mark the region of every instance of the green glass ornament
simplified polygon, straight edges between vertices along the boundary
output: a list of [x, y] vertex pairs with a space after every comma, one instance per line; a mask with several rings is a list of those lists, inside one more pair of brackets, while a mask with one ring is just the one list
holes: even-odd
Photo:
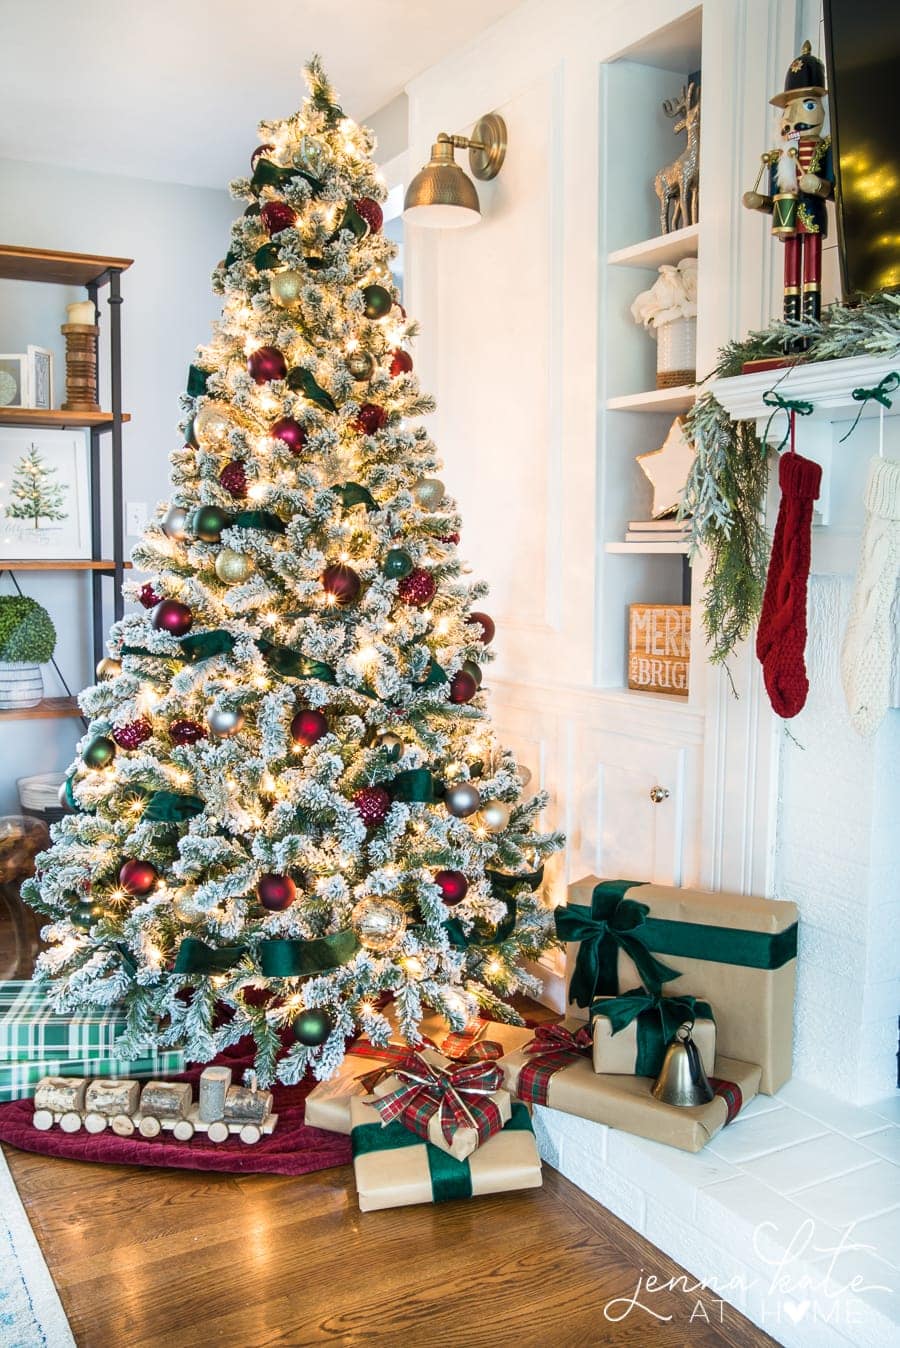
[[298, 1042], [307, 1047], [316, 1047], [325, 1043], [332, 1031], [335, 1023], [333, 1018], [326, 1010], [319, 1008], [305, 1010], [298, 1015], [292, 1023], [293, 1033]]
[[414, 567], [414, 561], [404, 549], [395, 548], [388, 551], [382, 565], [382, 572], [387, 578], [400, 579], [410, 574]]
[[390, 311], [393, 305], [393, 301], [389, 292], [382, 286], [374, 284], [364, 287], [363, 292], [365, 317], [375, 320], [385, 317]]
[[82, 760], [87, 767], [98, 770], [108, 767], [113, 761], [116, 755], [116, 747], [113, 740], [105, 736], [97, 736], [88, 743], [82, 752]]
[[195, 510], [191, 519], [191, 529], [195, 536], [202, 541], [210, 543], [220, 542], [222, 529], [230, 523], [230, 516], [218, 506], [206, 505]]
[[466, 660], [462, 666], [462, 670], [470, 676], [474, 681], [477, 687], [481, 687], [483, 680], [483, 674], [481, 669], [474, 661]]
[[93, 902], [79, 904], [70, 914], [70, 920], [73, 925], [82, 930], [88, 930], [100, 914], [100, 911]]

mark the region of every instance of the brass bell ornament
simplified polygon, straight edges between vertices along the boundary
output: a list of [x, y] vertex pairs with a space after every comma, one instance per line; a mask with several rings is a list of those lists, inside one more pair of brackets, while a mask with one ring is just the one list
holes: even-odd
[[680, 1026], [672, 1042], [668, 1045], [659, 1075], [651, 1090], [652, 1096], [661, 1103], [679, 1107], [691, 1107], [709, 1103], [715, 1095], [706, 1075], [698, 1050], [691, 1035], [691, 1025], [686, 1023]]

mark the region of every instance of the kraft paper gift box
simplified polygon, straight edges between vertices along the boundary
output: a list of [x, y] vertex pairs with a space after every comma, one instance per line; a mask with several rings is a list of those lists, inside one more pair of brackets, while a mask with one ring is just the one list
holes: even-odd
[[712, 1010], [708, 1004], [695, 998], [658, 996], [641, 989], [635, 989], [621, 996], [596, 998], [591, 1008], [591, 1022], [593, 1042], [593, 1064], [595, 1072], [656, 1077], [660, 1072], [667, 1047], [682, 1024], [690, 1022], [692, 1036], [707, 1075], [713, 1075], [716, 1053], [716, 1026]]
[[49, 1006], [49, 985], [32, 981], [0, 981], [0, 1063], [46, 1059], [51, 1061], [93, 1059], [115, 1056], [117, 1042], [126, 1030], [126, 1012], [123, 1006], [101, 1007], [59, 1016]]
[[116, 1057], [100, 1059], [63, 1059], [25, 1060], [13, 1063], [0, 1063], [0, 1102], [32, 1097], [37, 1082], [46, 1077], [124, 1078], [145, 1077], [149, 1078], [165, 1075], [182, 1073], [185, 1069], [185, 1057], [182, 1049], [166, 1050], [133, 1059]]
[[[656, 1101], [650, 1093], [655, 1078], [595, 1073], [593, 1066], [590, 1033], [585, 1024], [570, 1019], [565, 1027], [540, 1027], [539, 1036], [548, 1046], [547, 1054], [531, 1054], [521, 1049], [502, 1060], [506, 1087], [530, 1105], [539, 1104], [690, 1152], [700, 1151], [757, 1094], [760, 1076], [759, 1066], [719, 1056], [710, 1081], [717, 1093], [710, 1103], [694, 1107], [675, 1107]], [[567, 1032], [578, 1046], [565, 1053], [559, 1033], [554, 1044], [552, 1030]]]
[[603, 882], [590, 875], [569, 887], [567, 907], [556, 910], [557, 932], [567, 944], [568, 1014], [586, 1020], [591, 1002], [599, 995], [614, 995], [640, 984], [650, 988], [659, 979], [666, 997], [693, 994], [714, 1007], [719, 1055], [761, 1065], [760, 1091], [771, 1095], [790, 1079], [797, 940], [797, 908], [793, 903], [725, 893], [715, 893], [621, 880]]
[[[318, 1083], [306, 1098], [305, 1123], [309, 1125], [348, 1135], [351, 1131], [350, 1102], [354, 1096], [363, 1096], [369, 1093], [360, 1078], [381, 1067], [386, 1069], [408, 1053], [410, 1048], [398, 1033], [393, 1036], [391, 1045], [384, 1049], [377, 1049], [365, 1040], [351, 1046], [336, 1074], [331, 1079]], [[454, 1034], [446, 1020], [435, 1012], [424, 1017], [420, 1025], [420, 1032], [427, 1043], [447, 1048], [446, 1056], [456, 1056], [459, 1049], [462, 1057], [476, 1042], [480, 1047], [487, 1043], [498, 1043], [505, 1054], [521, 1046], [534, 1036], [530, 1029], [479, 1020], [468, 1035]], [[392, 1006], [385, 1014], [393, 1023], [395, 1019]]]
[[351, 1136], [354, 1172], [360, 1208], [365, 1211], [452, 1200], [541, 1187], [541, 1163], [527, 1110], [523, 1104], [514, 1104], [506, 1127], [462, 1162], [424, 1142], [396, 1121], [383, 1126], [377, 1110], [356, 1096], [351, 1101]]
[[[408, 1056], [397, 1072], [374, 1084], [373, 1093], [380, 1103], [375, 1106], [383, 1121], [397, 1120], [421, 1139], [463, 1161], [498, 1133], [509, 1121], [512, 1101], [509, 1092], [502, 1088], [503, 1072], [497, 1061], [484, 1060], [458, 1064], [434, 1051], [425, 1050]], [[451, 1074], [456, 1101], [443, 1097], [439, 1088], [440, 1074]]]

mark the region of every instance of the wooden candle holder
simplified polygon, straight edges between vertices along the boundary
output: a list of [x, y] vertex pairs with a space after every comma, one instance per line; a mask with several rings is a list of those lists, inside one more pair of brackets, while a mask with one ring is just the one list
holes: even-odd
[[100, 326], [85, 324], [67, 324], [61, 326], [61, 332], [66, 338], [66, 400], [62, 405], [62, 410], [76, 412], [99, 412], [97, 362], [97, 341]]

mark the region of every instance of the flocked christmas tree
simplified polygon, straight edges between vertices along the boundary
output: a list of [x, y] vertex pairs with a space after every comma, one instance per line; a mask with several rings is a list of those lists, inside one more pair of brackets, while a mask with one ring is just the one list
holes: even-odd
[[444, 1013], [458, 1030], [479, 1010], [517, 1021], [505, 997], [535, 985], [520, 965], [547, 945], [551, 914], [540, 899], [541, 861], [562, 839], [533, 831], [544, 797], [521, 798], [524, 773], [492, 737], [479, 688], [495, 626], [472, 607], [486, 591], [466, 579], [457, 551], [459, 516], [437, 477], [435, 448], [417, 419], [433, 405], [418, 387], [408, 346], [415, 330], [395, 298], [388, 265], [394, 248], [381, 234], [383, 188], [371, 160], [372, 134], [344, 116], [316, 61], [308, 69], [310, 95], [294, 118], [263, 124], [250, 178], [232, 186], [249, 204], [233, 227], [230, 251], [213, 276], [224, 314], [190, 372], [182, 448], [172, 454], [172, 493], [133, 555], [151, 580], [131, 593], [144, 607], [115, 625], [97, 683], [80, 700], [91, 723], [65, 787], [69, 807], [25, 897], [51, 920], [37, 973], [51, 976], [59, 1009], [126, 1000], [130, 1044], [183, 1042], [199, 1061], [251, 1031], [262, 1080], [330, 1075], [342, 1059], [346, 1037], [361, 1030], [380, 1043], [389, 1036], [383, 1008], [393, 998], [401, 1027], [412, 1042], [425, 1005]]
[[7, 517], [31, 521], [35, 529], [39, 529], [41, 519], [60, 521], [68, 518], [64, 507], [66, 486], [53, 480], [57, 470], [46, 463], [36, 446], [32, 445], [15, 466], [10, 487], [10, 499], [5, 509]]

